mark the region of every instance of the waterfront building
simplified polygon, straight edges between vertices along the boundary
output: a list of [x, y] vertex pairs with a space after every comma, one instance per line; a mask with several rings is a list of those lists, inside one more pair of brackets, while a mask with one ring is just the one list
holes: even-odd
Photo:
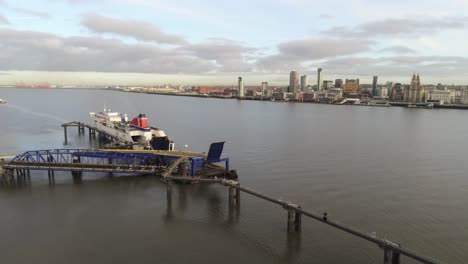
[[395, 83], [395, 85], [394, 85], [391, 93], [390, 94], [390, 100], [394, 102], [400, 102], [404, 100], [404, 88], [403, 88], [401, 83]]
[[268, 97], [272, 97], [273, 95], [273, 93], [274, 91], [270, 89], [268, 90], [266, 90], [266, 96]]
[[427, 98], [427, 91], [425, 86], [421, 84], [419, 75], [413, 74], [412, 81], [411, 79], [411, 84], [405, 90], [404, 97], [404, 101], [407, 102], [414, 103], [418, 103], [425, 102]]
[[382, 87], [377, 91], [379, 91], [378, 96], [381, 98], [387, 98], [388, 96], [388, 89], [386, 87]]
[[372, 96], [376, 96], [378, 95], [377, 90], [377, 88], [378, 76], [373, 76], [372, 91]]
[[326, 90], [333, 88], [334, 84], [334, 82], [332, 81], [327, 80], [323, 81], [323, 89]]
[[361, 92], [359, 81], [359, 79], [346, 79], [342, 89], [343, 95], [345, 97], [358, 97]]
[[435, 90], [430, 90], [428, 93], [428, 97], [427, 99], [428, 101], [439, 102], [443, 104], [445, 103], [450, 104], [455, 102], [455, 91], [444, 89], [445, 90], [441, 90], [433, 89]]
[[261, 85], [261, 95], [262, 97], [266, 95], [266, 91], [268, 90], [268, 82], [262, 82]]
[[459, 100], [458, 100], [460, 104], [468, 104], [468, 89], [465, 87], [464, 86], [460, 92]]
[[343, 84], [343, 79], [336, 79], [335, 82], [335, 88], [341, 88]]
[[336, 102], [341, 101], [342, 97], [342, 89], [340, 88], [329, 88], [329, 90], [327, 92], [327, 98], [330, 103], [332, 103]]
[[321, 86], [322, 84], [322, 68], [318, 68], [317, 71], [317, 91], [319, 91], [323, 90], [323, 87]]
[[306, 92], [307, 91], [308, 83], [307, 79], [307, 75], [302, 75], [300, 79], [300, 84], [301, 90], [302, 92]]
[[241, 98], [245, 96], [245, 91], [243, 77], [238, 77], [238, 96]]
[[289, 92], [294, 94], [294, 95], [298, 93], [299, 91], [299, 82], [298, 75], [297, 71], [291, 71], [290, 73], [290, 77]]

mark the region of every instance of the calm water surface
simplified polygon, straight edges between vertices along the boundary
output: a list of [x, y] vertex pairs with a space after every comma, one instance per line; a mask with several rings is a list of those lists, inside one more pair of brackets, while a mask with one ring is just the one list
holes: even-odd
[[[8, 100], [8, 104], [0, 106], [0, 153], [15, 153], [27, 150], [63, 148], [63, 131], [60, 124], [70, 121], [88, 121], [88, 112], [102, 110], [104, 103], [113, 110], [134, 114], [146, 113], [152, 125], [164, 129], [180, 148], [187, 144], [191, 150], [206, 151], [211, 141], [226, 140], [225, 156], [229, 156], [244, 185], [286, 200], [298, 202], [305, 208], [318, 212], [328, 212], [330, 217], [367, 232], [371, 232], [448, 263], [464, 263], [468, 258], [468, 170], [467, 154], [468, 112], [458, 110], [436, 110], [296, 104], [193, 98], [85, 90], [54, 90], [0, 89], [0, 97]], [[239, 216], [229, 214], [226, 188], [214, 185], [176, 186], [172, 210], [167, 210], [164, 184], [154, 178], [118, 177], [111, 179], [101, 174], [85, 174], [83, 184], [75, 185], [68, 173], [56, 173], [56, 185], [49, 185], [45, 174], [34, 172], [32, 184], [24, 188], [0, 188], [0, 262], [6, 263], [380, 263], [383, 255], [381, 250], [366, 242], [307, 219], [303, 220], [302, 235], [288, 235], [286, 231], [286, 213], [282, 208], [243, 194]], [[89, 147], [88, 136], [79, 137], [74, 129], [69, 129], [69, 147]], [[404, 258], [404, 263], [413, 263]]]

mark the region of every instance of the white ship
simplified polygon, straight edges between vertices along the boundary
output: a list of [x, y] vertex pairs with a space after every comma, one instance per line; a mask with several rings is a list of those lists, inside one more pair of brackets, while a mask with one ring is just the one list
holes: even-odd
[[6, 104], [7, 102], [7, 101], [1, 98], [0, 99], [0, 104]]
[[90, 112], [92, 123], [89, 125], [98, 131], [102, 131], [110, 136], [115, 138], [120, 141], [132, 144], [134, 148], [139, 148], [161, 150], [174, 150], [175, 143], [168, 138], [164, 131], [148, 125], [148, 121], [145, 114], [141, 114], [129, 121], [127, 114], [123, 114], [118, 112], [113, 112], [105, 109], [101, 112]]

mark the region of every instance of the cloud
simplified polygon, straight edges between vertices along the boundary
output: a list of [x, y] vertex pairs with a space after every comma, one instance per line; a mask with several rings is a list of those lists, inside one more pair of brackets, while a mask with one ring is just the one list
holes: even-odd
[[370, 48], [371, 42], [367, 40], [345, 40], [323, 39], [305, 39], [301, 40], [294, 40], [279, 44], [278, 48], [281, 54], [293, 57], [312, 59], [320, 59], [328, 57], [333, 57], [343, 55], [353, 54], [369, 50]]
[[97, 37], [62, 37], [51, 34], [31, 31], [22, 31], [0, 28], [0, 46], [2, 46], [2, 53], [0, 53], [0, 60], [6, 62], [0, 65], [0, 70], [28, 70], [51, 71], [83, 71], [161, 73], [202, 73], [218, 69], [212, 62], [193, 56], [176, 52], [176, 50], [168, 48], [163, 48], [155, 44], [147, 43], [128, 44], [116, 39], [112, 39]]
[[404, 54], [412, 53], [416, 53], [416, 51], [408, 47], [399, 45], [394, 45], [396, 46], [393, 46], [381, 49], [380, 52], [388, 52]]
[[218, 65], [222, 66], [221, 71], [228, 72], [247, 72], [252, 70], [252, 65], [247, 60], [249, 56], [256, 52], [256, 49], [247, 47], [236, 41], [225, 39], [210, 39], [201, 43], [187, 45], [180, 48], [180, 52], [187, 52], [203, 59], [215, 61]]
[[96, 36], [92, 37], [84, 37], [80, 36], [64, 37], [48, 33], [0, 28], [0, 45], [2, 49], [0, 56], [0, 61], [8, 62], [0, 64], [0, 70], [27, 70], [50, 71], [85, 71], [108, 72], [130, 72], [176, 74], [180, 73], [195, 74], [223, 72], [243, 72], [252, 71], [252, 64], [248, 60], [248, 55], [256, 51], [254, 49], [246, 47], [239, 43], [233, 41], [214, 39], [210, 39], [198, 44], [190, 44], [173, 47], [165, 47], [151, 42], [135, 43], [127, 43], [121, 40]]
[[323, 32], [326, 35], [338, 37], [355, 38], [361, 37], [386, 36], [416, 36], [424, 34], [433, 34], [439, 31], [451, 29], [463, 29], [467, 27], [468, 23], [468, 17], [458, 17], [454, 18], [446, 18], [438, 19], [434, 18], [422, 19], [395, 19], [393, 18], [368, 22], [359, 25], [355, 27], [345, 27], [341, 26], [332, 28]]
[[327, 39], [305, 39], [301, 40], [294, 40], [278, 44], [279, 53], [274, 55], [268, 56], [261, 58], [257, 61], [257, 66], [260, 71], [271, 71], [275, 72], [280, 71], [287, 71], [291, 69], [296, 69], [298, 70], [306, 68], [304, 62], [319, 60], [336, 57], [355, 54], [368, 51], [371, 49], [372, 42], [367, 40], [343, 39], [345, 40]]
[[155, 25], [146, 22], [133, 20], [124, 20], [118, 19], [97, 15], [87, 15], [82, 19], [82, 24], [91, 31], [97, 33], [109, 33], [126, 37], [131, 37], [137, 40], [149, 42], [153, 42], [171, 44], [185, 44], [186, 40], [182, 37], [177, 35], [169, 34], [162, 32], [160, 28]]
[[0, 25], [3, 24], [9, 24], [9, 22], [7, 18], [1, 15], [0, 16]]
[[12, 7], [14, 8], [10, 8], [16, 12], [24, 14], [29, 15], [40, 18], [46, 19], [50, 18], [50, 14], [49, 13], [33, 10], [22, 8], [18, 8]]
[[418, 72], [432, 79], [443, 76], [459, 76], [464, 74], [464, 70], [468, 65], [468, 58], [455, 56], [409, 56], [404, 55], [400, 56], [374, 58], [362, 57], [346, 57], [331, 59], [323, 63], [323, 67], [329, 72], [333, 72], [345, 75], [369, 76], [373, 75], [386, 76], [403, 76]]

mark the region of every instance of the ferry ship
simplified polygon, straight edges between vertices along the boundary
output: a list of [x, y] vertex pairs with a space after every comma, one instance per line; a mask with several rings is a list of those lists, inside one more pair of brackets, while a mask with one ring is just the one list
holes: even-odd
[[90, 126], [99, 131], [102, 131], [113, 137], [117, 138], [118, 140], [132, 144], [134, 149], [139, 149], [170, 150], [174, 150], [175, 146], [174, 142], [170, 140], [163, 130], [154, 127], [148, 126], [148, 120], [145, 114], [141, 114], [129, 121], [127, 114], [123, 114], [118, 112], [112, 112], [109, 110], [105, 109], [101, 112], [90, 112], [90, 115], [92, 122]]

